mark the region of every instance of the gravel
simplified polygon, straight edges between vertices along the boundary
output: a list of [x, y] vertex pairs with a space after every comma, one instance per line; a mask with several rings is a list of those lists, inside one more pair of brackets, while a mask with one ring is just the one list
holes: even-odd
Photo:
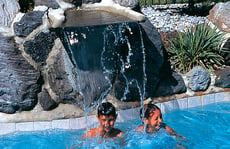
[[193, 16], [188, 16], [190, 15], [180, 13], [183, 8], [187, 7], [187, 4], [173, 4], [169, 5], [155, 5], [141, 8], [141, 10], [155, 27], [161, 32], [183, 31], [184, 31], [191, 27], [201, 23], [205, 23], [207, 21], [207, 17]]

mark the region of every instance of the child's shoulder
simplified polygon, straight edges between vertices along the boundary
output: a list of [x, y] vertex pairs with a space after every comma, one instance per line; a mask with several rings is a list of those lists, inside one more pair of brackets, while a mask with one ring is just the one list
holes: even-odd
[[87, 137], [93, 137], [97, 136], [98, 132], [98, 128], [91, 128], [93, 129], [88, 130], [86, 134], [83, 135], [83, 137], [86, 137], [87, 134]]

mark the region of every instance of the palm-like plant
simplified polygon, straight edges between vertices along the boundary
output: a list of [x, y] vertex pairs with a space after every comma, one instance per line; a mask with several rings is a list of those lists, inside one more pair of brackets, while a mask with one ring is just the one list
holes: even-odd
[[220, 66], [224, 63], [224, 59], [220, 54], [221, 51], [224, 51], [221, 45], [225, 39], [222, 37], [226, 34], [219, 31], [218, 32], [216, 27], [212, 29], [209, 25], [205, 23], [205, 24], [198, 25], [189, 29], [187, 32], [183, 33], [179, 32], [179, 37], [171, 40], [172, 41], [169, 41], [171, 45], [169, 52], [171, 56], [170, 57], [171, 64], [175, 67], [174, 68], [181, 72], [185, 73], [187, 72], [195, 66], [199, 65], [204, 67], [212, 71], [214, 70], [214, 66]]

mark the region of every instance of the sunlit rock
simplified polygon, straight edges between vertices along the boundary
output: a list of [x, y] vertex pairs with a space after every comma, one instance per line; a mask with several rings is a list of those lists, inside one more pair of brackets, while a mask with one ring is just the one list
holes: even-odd
[[221, 3], [217, 3], [210, 11], [208, 17], [209, 20], [219, 28], [219, 29], [224, 31], [230, 33], [230, 2], [219, 2]]

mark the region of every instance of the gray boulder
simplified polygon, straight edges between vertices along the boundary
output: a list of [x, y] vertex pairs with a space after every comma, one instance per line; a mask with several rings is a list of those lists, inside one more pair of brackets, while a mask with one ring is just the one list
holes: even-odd
[[186, 74], [188, 78], [189, 82], [188, 81], [188, 86], [191, 90], [196, 91], [205, 91], [209, 86], [211, 82], [211, 78], [207, 70], [206, 71], [203, 67], [199, 66], [197, 66], [195, 67]]

